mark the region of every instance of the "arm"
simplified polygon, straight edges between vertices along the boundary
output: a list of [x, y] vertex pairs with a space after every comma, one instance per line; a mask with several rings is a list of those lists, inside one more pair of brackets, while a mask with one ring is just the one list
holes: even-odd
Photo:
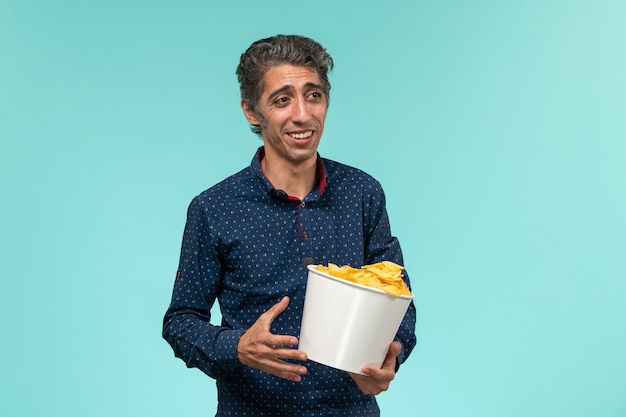
[[[391, 233], [389, 220], [386, 208], [386, 199], [381, 186], [376, 182], [377, 186], [364, 204], [364, 224], [367, 229], [363, 232], [366, 238], [365, 247], [365, 263], [372, 264], [385, 260], [389, 260], [400, 265], [404, 265], [403, 255], [398, 240]], [[394, 340], [400, 343], [400, 351], [397, 355], [397, 365], [402, 364], [409, 356], [416, 344], [415, 326], [416, 320], [416, 306], [411, 302]], [[409, 288], [411, 288], [408, 272], [403, 270], [404, 280]]]
[[[413, 302], [411, 302], [394, 340], [391, 344], [385, 359], [380, 369], [367, 365], [362, 370], [365, 375], [349, 374], [364, 394], [376, 395], [387, 390], [399, 367], [408, 357], [416, 343], [415, 329], [416, 315], [416, 310]], [[369, 201], [364, 206], [364, 224], [370, 228], [366, 231], [365, 258], [367, 265], [385, 260], [389, 260], [401, 265], [405, 264], [398, 240], [391, 234], [389, 222], [385, 204], [385, 198], [382, 188], [378, 186]], [[406, 271], [404, 271], [404, 279], [410, 289], [410, 282]]]
[[269, 330], [274, 319], [287, 308], [290, 300], [286, 297], [263, 314], [258, 319], [249, 329], [234, 329], [224, 326], [217, 326], [210, 323], [210, 311], [219, 293], [222, 274], [218, 251], [211, 237], [211, 229], [208, 223], [206, 214], [200, 202], [196, 199], [190, 204], [184, 235], [179, 267], [170, 306], [164, 318], [163, 336], [171, 345], [177, 357], [181, 358], [188, 367], [197, 367], [211, 377], [216, 378], [230, 372], [243, 364], [283, 378], [299, 381], [301, 375], [306, 373], [306, 368], [299, 365], [286, 363], [282, 359], [306, 360], [306, 353], [288, 347], [298, 343], [297, 337], [274, 335]]
[[188, 367], [196, 367], [215, 379], [220, 375], [228, 373], [240, 365], [237, 356], [237, 344], [245, 329], [232, 329], [211, 324], [210, 311], [217, 297], [220, 285], [221, 267], [216, 249], [211, 240], [211, 231], [205, 211], [198, 199], [194, 199], [189, 206], [180, 257], [180, 261], [170, 305], [165, 315], [163, 325], [163, 336], [171, 346], [176, 356], [182, 359]]

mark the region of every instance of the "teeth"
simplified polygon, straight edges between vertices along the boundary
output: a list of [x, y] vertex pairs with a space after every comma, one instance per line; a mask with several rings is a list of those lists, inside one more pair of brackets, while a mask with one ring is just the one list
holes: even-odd
[[309, 137], [312, 135], [312, 131], [306, 131], [308, 132], [298, 133], [291, 133], [290, 136], [297, 139], [304, 139]]

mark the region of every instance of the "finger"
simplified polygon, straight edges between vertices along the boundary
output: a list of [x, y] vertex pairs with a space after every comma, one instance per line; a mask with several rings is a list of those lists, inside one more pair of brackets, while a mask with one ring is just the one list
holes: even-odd
[[402, 344], [399, 342], [395, 341], [391, 343], [390, 347], [389, 352], [393, 354], [394, 357], [397, 357], [400, 353], [402, 349]]
[[298, 382], [301, 380], [301, 375], [305, 375], [308, 371], [307, 368], [301, 365], [291, 364], [278, 359], [263, 361], [259, 369], [276, 376], [282, 378], [287, 379]]
[[287, 359], [305, 361], [309, 358], [305, 352], [289, 346], [294, 346], [298, 344], [298, 340], [296, 337], [292, 336], [271, 335], [271, 336], [258, 345], [257, 346], [259, 356], [263, 356], [269, 358]]
[[306, 367], [302, 365], [293, 364], [278, 359], [272, 362], [272, 367], [275, 372], [285, 374], [290, 374], [303, 375], [307, 373], [308, 371]]
[[275, 357], [281, 359], [287, 359], [303, 361], [307, 361], [307, 354], [304, 352], [299, 350], [288, 348], [277, 348], [274, 353]]
[[[266, 340], [266, 344], [271, 348], [280, 348], [286, 346], [294, 346], [298, 344], [298, 340], [297, 337], [289, 335], [276, 335], [267, 333], [269, 337]], [[294, 349], [289, 349], [292, 350]]]
[[289, 380], [295, 382], [301, 382], [302, 378], [302, 375], [306, 374], [306, 372], [295, 373], [293, 372], [281, 372], [277, 373], [272, 374], [278, 377]]

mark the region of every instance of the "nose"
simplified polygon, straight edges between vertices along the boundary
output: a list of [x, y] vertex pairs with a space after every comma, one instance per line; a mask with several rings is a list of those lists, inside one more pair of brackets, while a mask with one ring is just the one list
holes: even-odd
[[308, 122], [311, 118], [311, 112], [309, 108], [309, 104], [307, 103], [305, 99], [301, 98], [294, 103], [293, 113], [292, 118], [295, 123], [304, 123]]

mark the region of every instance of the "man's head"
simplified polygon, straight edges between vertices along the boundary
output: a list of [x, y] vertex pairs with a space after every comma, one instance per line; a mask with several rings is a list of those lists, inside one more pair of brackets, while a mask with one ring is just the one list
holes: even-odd
[[260, 129], [264, 124], [264, 120], [259, 110], [259, 101], [264, 88], [263, 81], [265, 73], [271, 68], [282, 65], [304, 66], [309, 68], [318, 74], [328, 106], [329, 93], [331, 86], [328, 77], [328, 73], [333, 67], [333, 60], [323, 47], [312, 39], [296, 35], [278, 35], [273, 37], [260, 40], [253, 43], [241, 57], [236, 73], [239, 81], [242, 101], [247, 107], [255, 112], [259, 121], [259, 125], [252, 125], [252, 131], [260, 135]]

